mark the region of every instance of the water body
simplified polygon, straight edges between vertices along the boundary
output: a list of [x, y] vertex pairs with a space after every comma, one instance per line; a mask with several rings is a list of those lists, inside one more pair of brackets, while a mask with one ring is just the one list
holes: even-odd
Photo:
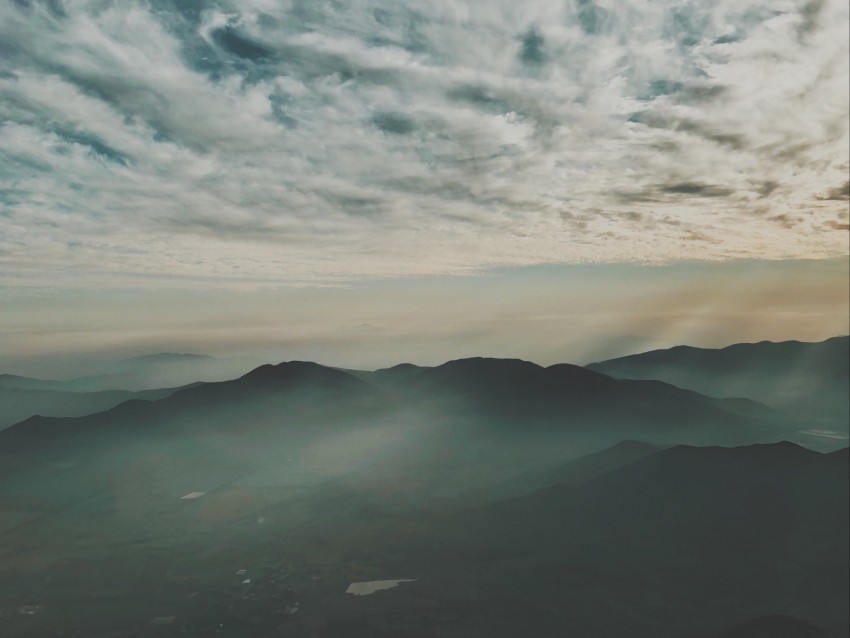
[[388, 580], [368, 581], [355, 583], [351, 583], [347, 588], [346, 593], [358, 596], [370, 595], [378, 591], [389, 589], [397, 587], [402, 583], [409, 582], [414, 582], [418, 579], [396, 579], [392, 580]]

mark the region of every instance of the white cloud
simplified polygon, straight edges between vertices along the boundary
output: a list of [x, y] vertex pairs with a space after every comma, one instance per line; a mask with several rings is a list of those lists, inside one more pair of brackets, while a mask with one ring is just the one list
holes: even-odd
[[64, 1], [64, 16], [37, 1], [4, 3], [0, 9], [0, 267], [8, 284], [73, 272], [79, 282], [109, 276], [247, 277], [262, 281], [332, 281], [345, 277], [466, 272], [494, 265], [736, 258], [823, 258], [847, 253], [847, 204], [838, 194], [848, 175], [848, 9], [845, 2], [602, 2], [413, 0], [375, 3], [221, 2], [195, 14], [165, 2]]

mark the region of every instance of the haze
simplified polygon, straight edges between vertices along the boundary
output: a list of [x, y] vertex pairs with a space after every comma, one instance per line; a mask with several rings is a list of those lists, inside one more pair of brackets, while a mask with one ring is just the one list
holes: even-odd
[[307, 358], [335, 365], [371, 368], [407, 360], [426, 365], [470, 354], [517, 356], [543, 363], [591, 360], [680, 343], [710, 346], [765, 339], [817, 340], [845, 332], [848, 321], [848, 7], [840, 0], [688, 3], [596, 2], [265, 2], [120, 2], [16, 0], [0, 6], [0, 356], [12, 372], [58, 374], [132, 355], [171, 350], [221, 355], [246, 354], [272, 360]]

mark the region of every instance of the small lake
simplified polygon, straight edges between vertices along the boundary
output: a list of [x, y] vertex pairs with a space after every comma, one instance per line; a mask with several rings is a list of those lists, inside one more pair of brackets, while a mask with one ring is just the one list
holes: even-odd
[[392, 580], [382, 580], [351, 583], [346, 590], [346, 594], [351, 594], [357, 596], [361, 596], [370, 595], [378, 591], [389, 589], [397, 587], [402, 583], [409, 582], [413, 582], [417, 579], [396, 579]]

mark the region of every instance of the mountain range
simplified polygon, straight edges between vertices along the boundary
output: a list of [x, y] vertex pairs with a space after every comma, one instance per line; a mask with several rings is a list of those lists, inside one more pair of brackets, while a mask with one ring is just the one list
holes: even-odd
[[847, 389], [850, 376], [850, 336], [842, 336], [815, 343], [792, 341], [773, 343], [736, 344], [722, 349], [708, 349], [685, 346], [653, 351], [591, 364], [586, 367], [616, 378], [641, 379], [656, 379], [714, 397], [745, 397], [778, 409], [817, 419], [846, 424], [850, 408]]
[[[835, 387], [818, 395], [813, 381], [789, 403], [763, 402], [772, 383], [734, 386], [747, 392], [720, 392], [737, 373], [730, 362], [714, 369], [718, 380], [711, 395], [652, 376], [656, 355], [629, 363], [630, 379], [599, 371], [616, 360], [588, 367], [560, 364], [545, 367], [517, 359], [464, 358], [433, 367], [405, 364], [371, 372], [339, 369], [301, 361], [259, 366], [231, 380], [197, 383], [161, 391], [104, 393], [117, 404], [97, 413], [74, 416], [74, 410], [95, 410], [99, 393], [67, 392], [45, 382], [0, 376], [0, 396], [40, 396], [57, 416], [31, 416], [0, 432], [0, 634], [24, 638], [51, 636], [293, 636], [508, 637], [530, 632], [538, 636], [705, 638], [770, 635], [804, 638], [846, 636], [848, 625], [848, 450], [836, 413], [804, 411], [813, 396], [837, 395], [846, 377], [832, 352], [847, 340], [814, 344], [793, 379], [830, 379]], [[801, 348], [747, 343], [741, 371], [793, 366]], [[369, 597], [345, 596], [350, 582], [399, 579], [405, 584]], [[183, 365], [183, 357], [154, 357], [158, 365]]]

